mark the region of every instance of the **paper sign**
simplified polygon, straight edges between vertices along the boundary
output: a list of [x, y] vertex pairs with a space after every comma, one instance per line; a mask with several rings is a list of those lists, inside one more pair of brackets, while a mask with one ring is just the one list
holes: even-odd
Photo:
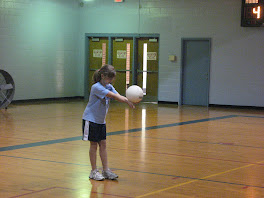
[[126, 59], [126, 50], [117, 50], [117, 58], [122, 59]]
[[157, 52], [147, 52], [147, 60], [157, 60]]
[[102, 58], [102, 49], [94, 49], [93, 52], [93, 57]]

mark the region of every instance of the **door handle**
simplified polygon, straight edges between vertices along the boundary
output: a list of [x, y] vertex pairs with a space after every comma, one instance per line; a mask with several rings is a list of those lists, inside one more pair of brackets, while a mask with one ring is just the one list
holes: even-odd
[[205, 77], [207, 81], [209, 79], [208, 74], [208, 73], [205, 74], [206, 77]]

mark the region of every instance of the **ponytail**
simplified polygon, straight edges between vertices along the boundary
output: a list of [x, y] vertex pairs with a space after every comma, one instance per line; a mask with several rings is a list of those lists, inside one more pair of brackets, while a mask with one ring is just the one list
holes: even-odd
[[100, 81], [101, 79], [101, 75], [99, 71], [101, 70], [99, 69], [97, 69], [94, 73], [92, 79], [93, 77], [93, 82], [96, 83]]
[[101, 74], [110, 78], [114, 78], [116, 76], [116, 72], [113, 66], [111, 65], [106, 64], [106, 65], [103, 66], [99, 69], [95, 71], [93, 75], [93, 79], [94, 83], [96, 83], [100, 81], [101, 81]]

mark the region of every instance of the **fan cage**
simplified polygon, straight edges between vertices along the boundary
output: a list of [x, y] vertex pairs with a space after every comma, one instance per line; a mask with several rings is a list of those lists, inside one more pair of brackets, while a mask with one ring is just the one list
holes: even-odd
[[0, 109], [7, 108], [7, 107], [12, 101], [14, 96], [15, 90], [15, 85], [14, 81], [12, 77], [9, 73], [5, 71], [0, 69]]

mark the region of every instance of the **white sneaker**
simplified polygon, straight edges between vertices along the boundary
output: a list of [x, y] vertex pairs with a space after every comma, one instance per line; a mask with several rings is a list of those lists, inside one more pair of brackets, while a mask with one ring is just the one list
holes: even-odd
[[102, 171], [102, 174], [105, 179], [108, 179], [113, 180], [119, 178], [117, 177], [119, 176], [114, 173], [109, 169], [105, 171]]
[[92, 179], [99, 181], [101, 181], [105, 179], [102, 175], [103, 174], [99, 173], [100, 172], [96, 169], [97, 170], [91, 170], [91, 172], [89, 178]]

